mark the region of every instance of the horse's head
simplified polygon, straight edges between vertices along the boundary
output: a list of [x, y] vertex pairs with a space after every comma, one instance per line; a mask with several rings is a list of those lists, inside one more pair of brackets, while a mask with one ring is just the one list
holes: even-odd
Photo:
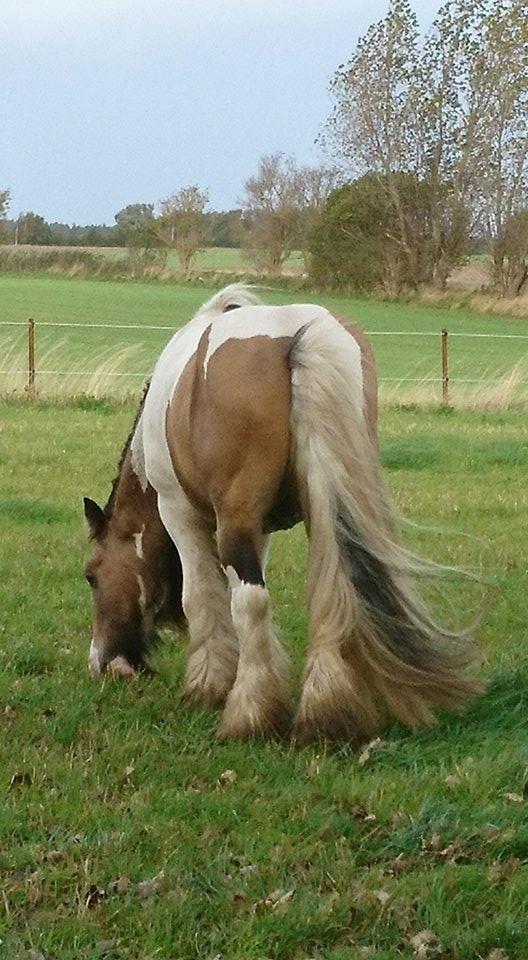
[[127, 510], [108, 513], [92, 500], [84, 498], [84, 510], [93, 547], [92, 554], [86, 565], [85, 574], [92, 591], [93, 605], [93, 622], [89, 661], [90, 672], [96, 676], [107, 670], [123, 676], [133, 676], [147, 667], [146, 658], [156, 639], [156, 626], [159, 622], [178, 619], [178, 607], [174, 601], [179, 586], [181, 595], [181, 570], [176, 552], [162, 527], [157, 511], [152, 523], [145, 522], [148, 516], [138, 519]]

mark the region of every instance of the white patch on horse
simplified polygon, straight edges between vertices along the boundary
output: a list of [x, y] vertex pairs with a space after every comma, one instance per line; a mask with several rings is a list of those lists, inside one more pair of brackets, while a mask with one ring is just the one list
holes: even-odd
[[220, 318], [216, 318], [211, 326], [207, 351], [204, 360], [204, 376], [206, 376], [209, 362], [214, 353], [226, 342], [233, 339], [248, 339], [259, 336], [264, 336], [272, 339], [294, 336], [301, 327], [313, 320], [329, 315], [325, 309], [315, 305], [306, 305], [266, 306], [262, 305], [240, 308]]
[[94, 677], [98, 676], [101, 672], [99, 656], [98, 650], [96, 644], [92, 638], [90, 646], [88, 663], [89, 667], [90, 674]]
[[135, 546], [136, 553], [139, 559], [144, 559], [143, 548], [143, 537], [145, 529], [145, 524], [143, 524], [140, 532], [135, 533], [133, 534]]
[[244, 583], [230, 565], [227, 569], [231, 590], [231, 610], [233, 622], [240, 643], [240, 652], [236, 680], [228, 696], [220, 728], [221, 735], [246, 735], [267, 730], [280, 705], [286, 710], [288, 699], [289, 676], [288, 659], [273, 629], [269, 593], [263, 585]]
[[139, 604], [142, 611], [144, 611], [146, 607], [146, 593], [145, 586], [143, 578], [140, 574], [136, 574], [136, 578], [138, 583], [139, 589]]
[[224, 573], [227, 579], [229, 587], [232, 590], [239, 586], [243, 581], [241, 581], [234, 567], [230, 565], [226, 567], [222, 567]]

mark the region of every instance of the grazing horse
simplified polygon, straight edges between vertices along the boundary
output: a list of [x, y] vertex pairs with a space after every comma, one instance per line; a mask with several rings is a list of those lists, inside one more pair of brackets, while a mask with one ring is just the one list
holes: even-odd
[[389, 712], [411, 728], [434, 721], [434, 707], [460, 708], [478, 685], [460, 670], [474, 657], [472, 646], [435, 625], [411, 584], [420, 564], [397, 543], [394, 513], [380, 479], [376, 431], [376, 373], [371, 350], [362, 333], [317, 305], [264, 306], [245, 288], [231, 285], [212, 298], [169, 342], [158, 361], [125, 450], [109, 502], [102, 511], [92, 500], [85, 500], [85, 511], [95, 548], [86, 570], [94, 595], [94, 622], [89, 664], [94, 675], [109, 667], [116, 673], [132, 674], [144, 667], [160, 621], [186, 622], [190, 638], [183, 693], [188, 701], [207, 706], [224, 706], [218, 734], [236, 738], [283, 733], [290, 726], [291, 706], [288, 659], [273, 627], [265, 571], [269, 533], [304, 521], [309, 537], [308, 599], [311, 637], [293, 735], [297, 743], [323, 735], [359, 741], [375, 733]]

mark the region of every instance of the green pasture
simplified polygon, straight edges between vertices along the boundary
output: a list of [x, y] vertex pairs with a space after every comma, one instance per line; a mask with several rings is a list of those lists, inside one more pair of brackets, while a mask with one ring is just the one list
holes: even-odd
[[[89, 372], [102, 368], [104, 376], [97, 381], [99, 392], [134, 392], [151, 369], [171, 330], [182, 325], [215, 288], [187, 285], [66, 279], [57, 277], [0, 276], [0, 366], [4, 393], [23, 383], [23, 375], [16, 377], [14, 371], [25, 368], [25, 328], [1, 325], [9, 321], [25, 322], [30, 315], [37, 323], [37, 360], [38, 382], [43, 391], [66, 385], [67, 394], [94, 388]], [[453, 334], [501, 334], [502, 339], [451, 337], [449, 353], [452, 385], [455, 392], [482, 390], [514, 371], [512, 380], [516, 391], [526, 393], [528, 377], [528, 339], [516, 339], [510, 335], [528, 335], [526, 320], [497, 316], [485, 316], [466, 310], [448, 310], [417, 304], [385, 302], [340, 296], [312, 296], [315, 300], [356, 320], [371, 334], [385, 393], [414, 398], [417, 391], [422, 396], [439, 398], [441, 384], [427, 382], [440, 376], [440, 331], [445, 327]], [[310, 294], [263, 289], [262, 296], [267, 302], [280, 303], [310, 299]], [[75, 324], [74, 328], [43, 326], [49, 322]], [[129, 325], [133, 329], [119, 329], [117, 325]], [[170, 330], [156, 330], [159, 325]], [[116, 372], [127, 376], [114, 377]]]
[[[243, 250], [239, 248], [217, 247], [209, 247], [197, 253], [193, 262], [192, 271], [194, 275], [199, 275], [201, 270], [208, 271], [235, 271], [239, 273], [253, 268]], [[48, 247], [22, 246], [18, 248], [6, 248], [16, 252], [17, 249], [22, 253], [33, 250], [44, 251], [51, 249], [59, 251], [87, 251], [96, 255], [114, 258], [126, 258], [128, 254], [126, 247], [109, 246], [105, 247]], [[305, 271], [300, 251], [293, 251], [284, 262], [283, 271], [288, 274], [299, 274]], [[169, 270], [182, 271], [181, 263], [175, 250], [167, 250], [166, 255], [166, 265]]]
[[[227, 271], [231, 270], [241, 272], [251, 267], [242, 249], [232, 248], [210, 247], [198, 253], [193, 265], [193, 274], [199, 274], [200, 270]], [[302, 257], [299, 251], [295, 251], [284, 261], [283, 272], [294, 274], [302, 273], [304, 269]], [[176, 251], [169, 251], [167, 258], [167, 267], [178, 270], [180, 263]]]
[[[466, 622], [484, 604], [484, 619], [477, 632], [488, 689], [463, 718], [442, 716], [435, 730], [411, 734], [392, 724], [379, 743], [359, 756], [346, 746], [293, 749], [286, 743], [216, 743], [216, 714], [183, 709], [178, 699], [183, 666], [183, 643], [168, 636], [157, 657], [158, 676], [127, 684], [90, 681], [86, 668], [91, 597], [81, 574], [87, 551], [80, 506], [83, 493], [104, 502], [135, 407], [85, 399], [69, 404], [7, 401], [0, 403], [0, 957], [4, 960], [214, 960], [327, 960], [439, 958], [446, 960], [525, 960], [528, 955], [528, 842], [527, 791], [528, 647], [527, 624], [528, 452], [525, 415], [404, 409], [383, 412], [381, 430], [385, 477], [400, 510], [419, 525], [404, 527], [405, 543], [435, 559], [468, 567], [480, 573], [485, 585], [448, 581], [433, 592], [437, 614], [450, 623]], [[201, 300], [203, 290], [1, 280], [11, 311], [46, 316], [155, 322], [172, 316], [176, 325]], [[299, 672], [307, 632], [304, 602], [305, 548], [301, 529], [274, 538], [268, 578], [278, 624]], [[365, 324], [418, 325], [418, 310], [358, 303], [347, 304]], [[475, 327], [488, 321], [465, 317], [464, 324]], [[155, 350], [145, 339], [145, 360]]]

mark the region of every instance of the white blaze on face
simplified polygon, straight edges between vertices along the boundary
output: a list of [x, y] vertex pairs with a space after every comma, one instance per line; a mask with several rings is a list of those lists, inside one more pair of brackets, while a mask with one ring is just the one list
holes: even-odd
[[138, 559], [144, 559], [143, 548], [143, 536], [145, 529], [145, 524], [143, 524], [141, 531], [133, 535], [135, 544], [135, 548]]
[[97, 677], [101, 672], [101, 668], [98, 650], [96, 645], [93, 639], [91, 641], [88, 662], [89, 670], [92, 677]]

